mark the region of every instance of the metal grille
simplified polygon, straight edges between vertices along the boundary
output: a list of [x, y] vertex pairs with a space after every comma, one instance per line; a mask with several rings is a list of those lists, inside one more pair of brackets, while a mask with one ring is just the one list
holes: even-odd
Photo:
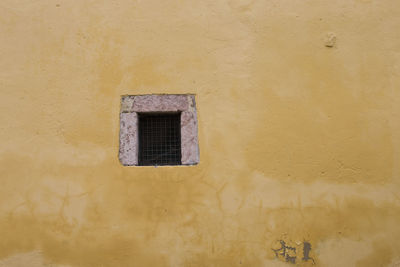
[[143, 113], [139, 115], [139, 165], [145, 166], [154, 165], [181, 165], [181, 143], [180, 120], [180, 113], [163, 113], [159, 114], [149, 113]]

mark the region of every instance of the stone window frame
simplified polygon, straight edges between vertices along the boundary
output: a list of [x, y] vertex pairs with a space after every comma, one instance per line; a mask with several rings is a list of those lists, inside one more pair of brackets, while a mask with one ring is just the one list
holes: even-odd
[[174, 165], [172, 166], [191, 165], [195, 165], [199, 163], [198, 128], [197, 115], [195, 99], [195, 95], [191, 94], [150, 94], [148, 95], [125, 95], [121, 96], [120, 122], [119, 147], [119, 159], [122, 165], [127, 166], [139, 166], [138, 154], [139, 150], [138, 147], [139, 143], [138, 134], [138, 113], [147, 113], [180, 112], [181, 116], [181, 165]]

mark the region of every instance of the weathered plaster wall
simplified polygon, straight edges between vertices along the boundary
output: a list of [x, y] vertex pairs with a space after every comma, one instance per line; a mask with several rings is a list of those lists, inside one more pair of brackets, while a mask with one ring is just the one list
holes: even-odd
[[[339, 266], [397, 266], [400, 262], [400, 34], [400, 3], [396, 0], [300, 0], [160, 1], [150, 0], [124, 1], [2, 0], [0, 4], [0, 143], [0, 266], [284, 266], [292, 264], [285, 262], [281, 241], [285, 243], [287, 259], [303, 266]], [[120, 95], [150, 94], [196, 94], [199, 125], [200, 164], [195, 166], [146, 168], [122, 166], [118, 160], [118, 143]]]

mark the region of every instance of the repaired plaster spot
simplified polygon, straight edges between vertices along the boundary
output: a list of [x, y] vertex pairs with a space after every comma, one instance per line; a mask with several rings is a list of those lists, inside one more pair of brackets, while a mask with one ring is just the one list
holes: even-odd
[[325, 37], [324, 44], [325, 42], [325, 46], [331, 48], [336, 46], [336, 39], [337, 39], [335, 34], [331, 32], [332, 33], [327, 33]]
[[161, 113], [164, 112], [181, 112], [181, 159], [182, 165], [194, 165], [199, 163], [198, 133], [197, 120], [197, 114], [194, 95], [127, 95], [121, 97], [120, 126], [120, 137], [119, 158], [121, 163], [125, 166], [134, 166], [138, 165], [138, 148], [139, 144], [138, 135], [138, 113], [155, 112]]

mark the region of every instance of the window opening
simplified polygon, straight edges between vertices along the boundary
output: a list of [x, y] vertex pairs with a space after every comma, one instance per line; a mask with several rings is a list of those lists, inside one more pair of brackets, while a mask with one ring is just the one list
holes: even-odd
[[[149, 94], [145, 95], [121, 95], [120, 123], [119, 142], [119, 159], [122, 165], [129, 166], [185, 165], [195, 165], [199, 163], [198, 128], [196, 103], [194, 95], [188, 94]], [[161, 136], [165, 136], [164, 141], [160, 141]]]
[[139, 165], [143, 166], [166, 165], [181, 165], [181, 113], [138, 113], [139, 125]]

